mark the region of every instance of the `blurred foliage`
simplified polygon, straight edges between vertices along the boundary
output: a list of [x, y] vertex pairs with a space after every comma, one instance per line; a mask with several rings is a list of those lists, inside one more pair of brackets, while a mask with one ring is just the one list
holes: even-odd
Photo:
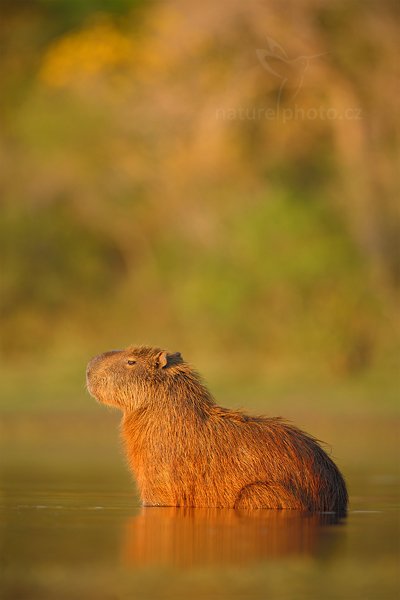
[[[371, 369], [394, 358], [399, 344], [400, 232], [396, 117], [397, 7], [396, 3], [291, 1], [285, 11], [278, 2], [225, 3], [115, 0], [2, 2], [3, 19], [0, 25], [1, 108], [0, 159], [1, 210], [0, 241], [2, 260], [0, 315], [2, 334], [1, 351], [11, 364], [52, 353], [67, 342], [80, 348], [79, 355], [96, 346], [99, 350], [131, 342], [167, 344], [230, 374], [242, 369], [253, 375], [267, 369], [282, 376], [309, 370], [342, 377]], [[271, 48], [271, 39], [279, 49], [287, 84], [279, 97], [280, 81], [258, 61], [256, 49]], [[314, 56], [305, 72], [298, 72], [301, 56]]]

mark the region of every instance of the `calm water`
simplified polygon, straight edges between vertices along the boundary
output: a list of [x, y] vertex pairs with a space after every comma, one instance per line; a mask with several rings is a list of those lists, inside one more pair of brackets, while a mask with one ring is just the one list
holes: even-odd
[[399, 521], [396, 459], [368, 471], [361, 467], [346, 473], [351, 493], [351, 507], [346, 519], [336, 519], [334, 515], [311, 515], [288, 511], [250, 511], [155, 508], [141, 508], [118, 451], [108, 440], [97, 448], [84, 447], [78, 427], [74, 440], [57, 442], [58, 435], [49, 436], [29, 431], [20, 436], [18, 447], [6, 443], [2, 449], [1, 542], [1, 599], [44, 600], [82, 599], [110, 600], [129, 599], [294, 599], [392, 600], [399, 597]]

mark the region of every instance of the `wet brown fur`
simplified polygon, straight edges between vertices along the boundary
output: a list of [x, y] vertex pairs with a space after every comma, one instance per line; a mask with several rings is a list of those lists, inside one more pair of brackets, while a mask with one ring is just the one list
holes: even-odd
[[247, 508], [270, 508], [344, 512], [347, 505], [347, 491], [342, 475], [315, 438], [279, 418], [257, 417], [218, 406], [196, 372], [178, 354], [170, 354], [158, 348], [139, 346], [120, 351], [107, 352], [92, 359], [87, 368], [87, 383], [90, 393], [102, 403], [118, 407], [123, 411], [122, 434], [129, 464], [136, 478], [144, 505]]

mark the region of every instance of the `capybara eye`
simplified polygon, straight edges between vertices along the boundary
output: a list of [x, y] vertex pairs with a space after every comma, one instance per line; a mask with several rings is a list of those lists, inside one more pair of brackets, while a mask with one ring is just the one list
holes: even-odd
[[127, 364], [131, 366], [135, 364], [136, 364], [136, 360], [129, 360], [128, 359]]

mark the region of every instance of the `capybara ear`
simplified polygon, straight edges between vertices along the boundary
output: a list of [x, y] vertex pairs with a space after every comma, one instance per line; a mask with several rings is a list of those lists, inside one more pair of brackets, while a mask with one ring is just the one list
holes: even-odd
[[159, 368], [164, 368], [168, 363], [168, 355], [166, 351], [163, 351], [159, 353], [156, 358], [156, 366]]

